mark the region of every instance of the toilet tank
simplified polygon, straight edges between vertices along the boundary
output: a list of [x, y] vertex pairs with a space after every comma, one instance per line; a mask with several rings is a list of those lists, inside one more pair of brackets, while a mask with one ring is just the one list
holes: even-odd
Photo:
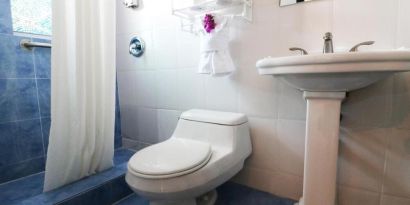
[[181, 114], [179, 121], [172, 137], [179, 138], [184, 138], [201, 141], [208, 142], [214, 147], [220, 147], [226, 149], [233, 149], [230, 151], [241, 150], [241, 152], [250, 153], [251, 151], [251, 146], [249, 130], [249, 126], [247, 118], [244, 114], [236, 113], [202, 110], [189, 110]]

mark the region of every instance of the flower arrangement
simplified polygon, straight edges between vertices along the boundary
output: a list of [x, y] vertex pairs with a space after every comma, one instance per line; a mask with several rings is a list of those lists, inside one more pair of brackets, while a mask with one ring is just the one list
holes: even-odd
[[216, 25], [214, 18], [214, 16], [210, 14], [206, 14], [203, 21], [205, 31], [208, 33], [210, 33], [215, 29]]

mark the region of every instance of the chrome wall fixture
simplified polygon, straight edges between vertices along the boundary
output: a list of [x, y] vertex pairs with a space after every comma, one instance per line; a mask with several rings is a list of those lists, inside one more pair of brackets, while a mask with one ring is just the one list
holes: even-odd
[[50, 48], [52, 47], [52, 45], [48, 43], [34, 42], [30, 41], [32, 40], [26, 39], [22, 39], [20, 42], [20, 46], [25, 49], [27, 50], [31, 50], [35, 47]]
[[139, 0], [123, 0], [123, 4], [127, 7], [125, 8], [130, 8], [134, 9], [139, 7]]
[[143, 40], [141, 38], [137, 37], [133, 37], [130, 42], [129, 47], [129, 53], [133, 56], [138, 57], [142, 56], [145, 50], [145, 44]]

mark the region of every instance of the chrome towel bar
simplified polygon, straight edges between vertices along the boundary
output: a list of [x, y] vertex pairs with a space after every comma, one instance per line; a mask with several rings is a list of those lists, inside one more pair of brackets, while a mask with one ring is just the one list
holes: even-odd
[[28, 39], [24, 39], [20, 41], [20, 46], [25, 49], [30, 50], [32, 50], [32, 48], [37, 47], [47, 48], [51, 48], [53, 46], [49, 43], [44, 43], [36, 42], [32, 42], [32, 41]]

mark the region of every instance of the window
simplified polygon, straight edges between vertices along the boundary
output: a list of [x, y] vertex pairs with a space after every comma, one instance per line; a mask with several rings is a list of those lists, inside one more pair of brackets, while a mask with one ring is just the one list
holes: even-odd
[[27, 33], [39, 35], [44, 35], [51, 36], [51, 0], [11, 0], [12, 21], [13, 27], [13, 32], [23, 33]]

